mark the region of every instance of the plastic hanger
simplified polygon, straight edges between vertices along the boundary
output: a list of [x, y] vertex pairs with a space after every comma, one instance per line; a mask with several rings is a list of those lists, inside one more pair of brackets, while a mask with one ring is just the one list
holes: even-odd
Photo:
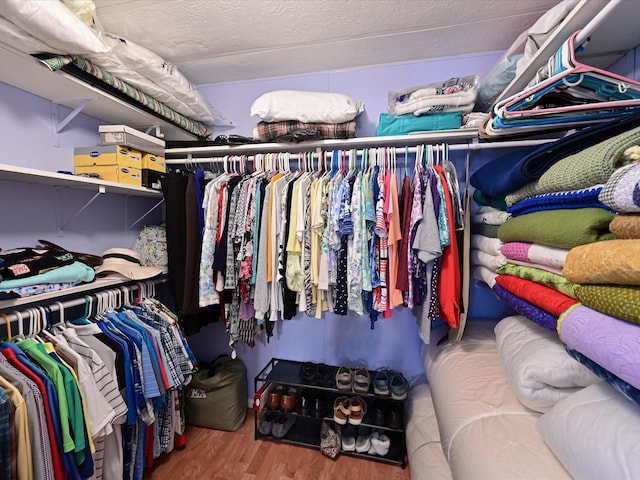
[[5, 323], [7, 331], [7, 341], [11, 341], [13, 337], [12, 336], [12, 331], [10, 317], [4, 314], [0, 314], [0, 318], [3, 318], [5, 321]]

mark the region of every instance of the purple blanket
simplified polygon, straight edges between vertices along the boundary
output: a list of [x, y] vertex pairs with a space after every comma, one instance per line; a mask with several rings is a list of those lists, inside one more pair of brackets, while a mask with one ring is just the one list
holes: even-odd
[[636, 388], [640, 388], [640, 326], [600, 313], [585, 306], [579, 305], [569, 309], [561, 315], [558, 321], [558, 333], [562, 341], [569, 347], [579, 352], [616, 376]]
[[557, 318], [547, 312], [511, 293], [496, 283], [492, 288], [498, 297], [517, 312], [537, 324], [549, 330], [556, 331]]

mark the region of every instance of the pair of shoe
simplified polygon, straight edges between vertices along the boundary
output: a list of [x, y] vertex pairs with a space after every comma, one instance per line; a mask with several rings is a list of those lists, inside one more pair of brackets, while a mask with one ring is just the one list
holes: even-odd
[[306, 362], [301, 365], [299, 374], [301, 380], [304, 384], [324, 387], [329, 388], [333, 388], [333, 375], [334, 369], [328, 365], [322, 364], [317, 364], [310, 362]]
[[257, 430], [262, 434], [267, 436], [271, 435], [277, 438], [284, 438], [295, 423], [296, 419], [295, 415], [291, 413], [286, 413], [273, 410], [269, 410], [265, 414]]
[[385, 456], [389, 453], [390, 445], [390, 439], [383, 431], [379, 430], [375, 430], [371, 435], [370, 439], [370, 447], [367, 453], [371, 455]]
[[363, 367], [359, 367], [353, 370], [346, 366], [341, 366], [336, 374], [335, 380], [337, 389], [341, 391], [352, 391], [358, 393], [368, 393], [370, 388], [371, 378], [368, 370]]
[[371, 427], [361, 426], [357, 426], [347, 425], [342, 431], [342, 450], [347, 452], [351, 451], [355, 451], [359, 453], [368, 453], [371, 447], [371, 442], [370, 442], [372, 431]]
[[337, 397], [334, 403], [334, 422], [341, 425], [345, 425], [347, 422], [352, 425], [359, 425], [361, 424], [367, 409], [367, 404], [361, 397], [356, 396], [354, 397]]
[[293, 387], [287, 387], [285, 388], [281, 385], [276, 385], [269, 394], [268, 399], [267, 408], [274, 410], [278, 410], [279, 409], [285, 412], [289, 412], [293, 411], [298, 401], [298, 396], [297, 389]]
[[378, 401], [374, 401], [369, 409], [369, 412], [367, 418], [367, 423], [397, 429], [401, 429], [403, 425], [403, 421], [402, 408], [401, 404], [387, 402], [383, 403]]
[[310, 416], [317, 418], [323, 418], [330, 411], [331, 407], [330, 399], [326, 393], [322, 392], [316, 392], [307, 389], [303, 389], [300, 395], [299, 404], [299, 408], [298, 410], [301, 415]]
[[373, 383], [374, 393], [377, 395], [386, 397], [390, 396], [396, 400], [402, 400], [406, 399], [408, 390], [408, 382], [401, 373], [385, 369], [377, 372], [374, 377]]

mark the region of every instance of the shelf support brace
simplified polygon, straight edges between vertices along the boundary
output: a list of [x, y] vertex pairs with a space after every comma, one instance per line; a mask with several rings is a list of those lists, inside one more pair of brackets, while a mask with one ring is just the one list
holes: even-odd
[[[57, 221], [58, 225], [58, 236], [63, 236], [62, 230], [67, 226], [87, 208], [102, 194], [106, 193], [106, 189], [104, 185], [99, 185], [98, 190], [91, 199], [88, 200], [83, 207], [82, 207], [65, 223], [61, 225], [62, 221], [61, 215], [58, 215]], [[56, 190], [58, 193], [59, 191], [57, 188]]]
[[58, 134], [86, 107], [91, 100], [90, 98], [85, 98], [64, 118], [60, 120], [60, 105], [52, 102], [52, 124], [54, 128], [53, 137], [54, 135], [54, 146], [60, 146]]
[[146, 217], [154, 210], [164, 203], [164, 198], [163, 198], [152, 207], [148, 210], [134, 222], [130, 225], [129, 225], [128, 229], [131, 230], [133, 226], [134, 226]]

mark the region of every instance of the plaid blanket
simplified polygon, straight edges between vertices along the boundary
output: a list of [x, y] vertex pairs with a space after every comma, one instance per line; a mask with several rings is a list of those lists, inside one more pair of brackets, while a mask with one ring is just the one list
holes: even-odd
[[289, 121], [271, 122], [259, 122], [254, 132], [254, 137], [264, 142], [272, 141], [287, 142], [298, 142], [307, 140], [328, 139], [345, 139], [355, 137], [356, 125], [356, 120], [337, 124], [319, 123], [305, 123], [293, 120]]

